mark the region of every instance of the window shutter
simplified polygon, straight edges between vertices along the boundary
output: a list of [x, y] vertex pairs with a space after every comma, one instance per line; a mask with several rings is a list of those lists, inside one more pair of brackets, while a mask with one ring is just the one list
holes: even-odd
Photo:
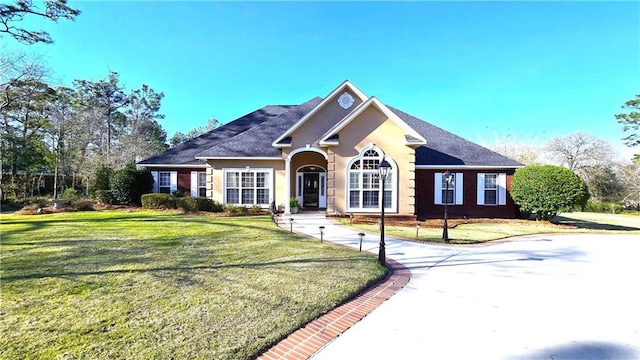
[[435, 182], [434, 195], [434, 204], [443, 204], [442, 197], [442, 173], [435, 172], [435, 177], [434, 184]]
[[153, 179], [153, 187], [152, 189], [153, 193], [158, 193], [159, 191], [158, 172], [159, 171], [151, 171], [151, 172]]
[[193, 197], [197, 197], [198, 195], [198, 172], [196, 171], [191, 171], [191, 177], [190, 188], [191, 196]]
[[477, 204], [480, 205], [484, 205], [485, 201], [484, 197], [485, 183], [485, 174], [483, 173], [478, 173], [477, 176]]
[[170, 174], [170, 193], [172, 193], [176, 191], [177, 189], [177, 171], [171, 171]]
[[463, 203], [463, 173], [456, 173], [455, 176], [455, 204], [458, 205], [462, 205]]
[[499, 173], [498, 176], [498, 205], [506, 205], [506, 173]]

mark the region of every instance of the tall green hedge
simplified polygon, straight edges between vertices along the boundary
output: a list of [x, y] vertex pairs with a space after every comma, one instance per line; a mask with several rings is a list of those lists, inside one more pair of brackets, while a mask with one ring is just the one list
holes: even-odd
[[567, 168], [551, 165], [530, 165], [516, 171], [512, 180], [511, 195], [515, 202], [520, 207], [521, 211], [535, 213], [538, 220], [550, 220], [559, 212], [572, 210], [579, 206], [584, 206], [589, 197], [586, 183], [576, 174]]

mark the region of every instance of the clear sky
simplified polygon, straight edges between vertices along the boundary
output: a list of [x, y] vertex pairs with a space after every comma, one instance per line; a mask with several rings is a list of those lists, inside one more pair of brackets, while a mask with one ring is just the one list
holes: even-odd
[[[139, 88], [144, 82], [164, 94], [162, 127], [170, 134], [206, 124], [212, 116], [225, 123], [267, 104], [298, 104], [316, 96], [325, 96], [347, 78], [368, 95], [374, 95], [382, 101], [475, 142], [491, 144], [506, 136], [534, 143], [584, 130], [620, 146], [624, 135], [613, 115], [622, 111], [620, 106], [640, 92], [640, 2], [277, 2], [139, 1], [103, 2], [70, 0], [68, 4], [83, 11], [75, 22], [52, 23], [25, 21], [50, 32], [56, 44], [29, 46], [29, 52], [41, 53], [60, 81], [69, 86], [74, 78], [95, 80], [106, 77], [109, 70], [118, 71], [127, 88]], [[6, 49], [18, 47], [8, 36], [2, 37]]]

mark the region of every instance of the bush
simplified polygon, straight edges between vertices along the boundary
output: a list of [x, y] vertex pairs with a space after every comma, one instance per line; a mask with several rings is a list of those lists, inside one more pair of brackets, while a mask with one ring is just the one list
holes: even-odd
[[551, 220], [559, 211], [569, 211], [578, 206], [584, 206], [588, 198], [588, 190], [584, 180], [570, 170], [559, 166], [547, 165], [532, 165], [516, 170], [512, 182], [511, 196], [523, 212], [536, 213], [536, 220]]
[[80, 191], [73, 188], [68, 188], [63, 191], [61, 195], [61, 199], [68, 200], [75, 200], [80, 198], [81, 197], [81, 193]]
[[109, 190], [111, 189], [110, 184], [111, 178], [114, 174], [114, 170], [110, 167], [101, 164], [96, 170], [95, 175], [96, 179], [93, 185], [92, 192]]
[[176, 209], [177, 205], [176, 202], [176, 198], [169, 194], [157, 193], [149, 193], [141, 196], [141, 203], [143, 208], [152, 209]]
[[111, 190], [96, 190], [95, 193], [95, 197], [98, 202], [102, 204], [109, 205], [113, 204], [114, 202], [113, 194]]
[[80, 200], [76, 201], [73, 201], [71, 205], [74, 211], [93, 211], [94, 209], [93, 205], [95, 204], [91, 201], [87, 200]]
[[624, 209], [622, 205], [617, 203], [607, 202], [600, 202], [590, 199], [584, 208], [584, 211], [588, 212], [605, 213], [614, 213], [612, 214], [622, 213]]
[[132, 204], [141, 205], [141, 195], [152, 192], [153, 184], [153, 178], [151, 172], [147, 170], [137, 170], [134, 164], [131, 164], [121, 170], [116, 171], [111, 178], [111, 189], [115, 203], [130, 205]]

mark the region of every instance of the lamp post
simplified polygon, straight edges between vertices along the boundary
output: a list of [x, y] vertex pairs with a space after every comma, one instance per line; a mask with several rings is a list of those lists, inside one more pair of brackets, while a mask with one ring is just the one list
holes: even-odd
[[385, 181], [389, 174], [391, 167], [390, 163], [383, 159], [378, 166], [379, 175], [381, 182], [381, 190], [382, 194], [380, 202], [381, 202], [381, 216], [380, 239], [380, 244], [379, 249], [378, 262], [385, 267], [386, 261], [385, 245], [384, 232], [385, 228], [384, 223], [385, 210], [384, 203]]
[[416, 238], [419, 238], [419, 230], [421, 225], [419, 224], [421, 223], [417, 223], [416, 226]]
[[323, 226], [319, 226], [320, 234], [320, 241], [323, 242], [323, 238], [324, 232], [325, 227]]
[[453, 175], [448, 169], [443, 175], [445, 182], [445, 192], [444, 201], [445, 205], [444, 218], [443, 232], [442, 239], [445, 244], [449, 244], [448, 229], [448, 208], [449, 198], [448, 194], [449, 194], [450, 183], [452, 182]]
[[289, 219], [290, 223], [290, 231], [293, 232], [293, 225], [294, 219], [292, 218]]

